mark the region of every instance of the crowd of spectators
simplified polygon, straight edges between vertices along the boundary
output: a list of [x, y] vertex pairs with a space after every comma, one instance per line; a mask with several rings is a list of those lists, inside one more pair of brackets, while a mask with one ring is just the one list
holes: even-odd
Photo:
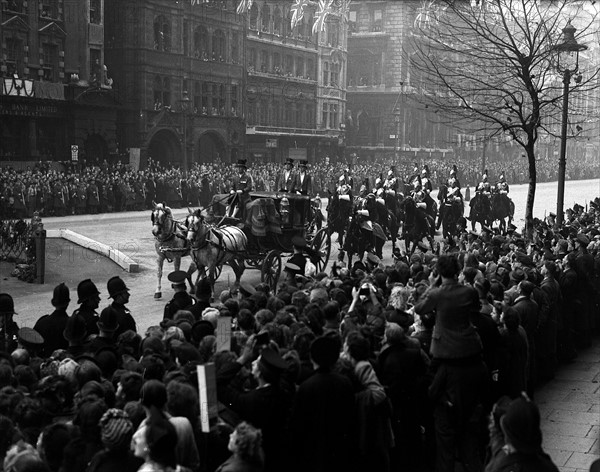
[[[253, 286], [244, 282], [215, 296], [207, 282], [199, 282], [192, 298], [173, 276], [174, 295], [160, 324], [138, 333], [135, 319], [143, 314], [128, 311], [129, 289], [120, 277], [112, 277], [100, 291], [92, 280], [83, 280], [73, 292], [62, 283], [54, 289], [51, 315], [41, 316], [33, 328], [19, 328], [18, 305], [8, 293], [0, 294], [0, 455], [5, 471], [171, 471], [176, 469], [208, 472], [305, 470], [326, 471], [454, 470], [456, 460], [472, 471], [530, 470], [558, 471], [542, 448], [539, 410], [533, 401], [537, 388], [552, 377], [560, 363], [572, 360], [600, 329], [600, 196], [585, 209], [578, 205], [567, 213], [567, 223], [558, 230], [538, 221], [534, 243], [512, 230], [505, 236], [486, 231], [459, 235], [455, 244], [443, 246], [434, 253], [423, 246], [412, 255], [396, 254], [393, 260], [381, 261], [372, 254], [348, 268], [342, 252], [330, 272], [289, 277], [273, 292], [265, 283]], [[214, 362], [218, 405], [209, 433], [203, 435], [196, 366]], [[224, 319], [232, 319], [232, 337], [217, 338], [217, 328]]]
[[[173, 208], [185, 206], [207, 206], [214, 194], [229, 192], [236, 169], [234, 164], [213, 163], [209, 164], [195, 164], [189, 172], [183, 172], [177, 167], [163, 165], [151, 159], [143, 169], [133, 170], [130, 166], [119, 163], [110, 166], [106, 161], [99, 166], [72, 167], [68, 169], [60, 169], [44, 164], [21, 171], [3, 167], [0, 179], [0, 217], [30, 218], [36, 210], [42, 216], [59, 216], [73, 214], [89, 214], [150, 209], [153, 201], [163, 201]], [[330, 163], [328, 158], [309, 166], [308, 171], [312, 176], [313, 192], [322, 196], [336, 188], [338, 178], [346, 167], [350, 167], [351, 174], [357, 187], [367, 179], [372, 188], [377, 177], [386, 175], [391, 166], [395, 167], [397, 176], [407, 180], [413, 173], [415, 165], [420, 169], [427, 164], [434, 187], [446, 181], [454, 164], [458, 169], [458, 179], [462, 186], [476, 186], [483, 176], [477, 165], [460, 158], [453, 160], [431, 159], [426, 162], [408, 162], [398, 163], [392, 160], [377, 162], [364, 162], [358, 157], [351, 166], [344, 162]], [[491, 161], [486, 164], [490, 182], [494, 182], [503, 171], [509, 184], [528, 183], [528, 166], [525, 158], [508, 164], [503, 161]], [[249, 171], [254, 181], [254, 189], [258, 191], [275, 191], [276, 176], [281, 170], [281, 164], [249, 162]], [[587, 179], [600, 177], [600, 162], [596, 159], [580, 159], [567, 165], [567, 179]], [[556, 163], [540, 159], [537, 163], [537, 182], [556, 180], [558, 167]]]

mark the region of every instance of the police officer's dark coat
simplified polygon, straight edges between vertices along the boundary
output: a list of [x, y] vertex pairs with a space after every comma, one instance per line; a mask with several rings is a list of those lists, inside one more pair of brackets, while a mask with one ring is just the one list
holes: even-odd
[[194, 299], [185, 291], [180, 292], [176, 292], [171, 300], [165, 306], [163, 319], [173, 319], [177, 311], [187, 309], [194, 303]]
[[33, 328], [44, 338], [44, 344], [40, 354], [43, 357], [49, 357], [56, 349], [66, 349], [68, 346], [68, 341], [64, 338], [63, 333], [69, 317], [64, 309], [56, 309], [53, 313], [40, 317]]

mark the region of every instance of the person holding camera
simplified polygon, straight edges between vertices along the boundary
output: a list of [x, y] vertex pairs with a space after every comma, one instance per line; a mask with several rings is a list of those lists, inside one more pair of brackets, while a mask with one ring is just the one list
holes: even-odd
[[353, 288], [352, 293], [353, 298], [346, 317], [342, 321], [341, 328], [343, 335], [355, 330], [365, 327], [369, 329], [373, 335], [381, 339], [383, 336], [386, 322], [382, 303], [379, 300], [377, 291], [373, 283], [369, 279], [364, 279], [359, 285]]

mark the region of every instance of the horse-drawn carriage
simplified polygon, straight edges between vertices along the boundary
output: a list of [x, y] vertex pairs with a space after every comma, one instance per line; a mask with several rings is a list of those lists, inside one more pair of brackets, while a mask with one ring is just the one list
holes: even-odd
[[[233, 197], [229, 194], [216, 194], [207, 209], [190, 210], [185, 220], [179, 223], [182, 237], [187, 241], [181, 248], [182, 255], [190, 255], [201, 274], [208, 277], [212, 286], [220, 275], [224, 264], [230, 265], [236, 276], [236, 283], [240, 282], [244, 269], [257, 269], [261, 271], [261, 281], [267, 283], [273, 290], [277, 286], [283, 267], [282, 258], [293, 253], [292, 239], [299, 235], [306, 239], [317, 273], [325, 270], [331, 251], [331, 239], [327, 230], [321, 226], [323, 219], [318, 198], [314, 199], [303, 195], [269, 192], [251, 192], [243, 210], [234, 217], [230, 216], [229, 206]], [[160, 251], [166, 252], [164, 245]]]

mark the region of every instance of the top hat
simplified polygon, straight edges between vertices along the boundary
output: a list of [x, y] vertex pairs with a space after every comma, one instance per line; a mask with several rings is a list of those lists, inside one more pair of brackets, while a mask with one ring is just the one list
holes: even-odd
[[51, 301], [53, 306], [62, 306], [67, 305], [70, 301], [69, 289], [63, 282], [54, 288], [53, 297]]
[[293, 165], [293, 163], [294, 163], [292, 158], [287, 158], [284, 163], [285, 164]]
[[114, 298], [114, 296], [129, 290], [124, 281], [118, 276], [115, 276], [108, 280], [107, 285], [107, 289], [109, 293], [109, 298]]
[[117, 330], [119, 326], [118, 319], [118, 314], [111, 305], [102, 310], [99, 320], [97, 323], [99, 329], [103, 331], [109, 332], [113, 332]]
[[245, 159], [238, 159], [236, 165], [238, 167], [248, 168], [247, 167], [247, 160]]
[[306, 160], [300, 160], [298, 164], [301, 167], [307, 167], [308, 164]]
[[6, 293], [0, 293], [0, 315], [10, 315], [15, 314], [13, 297], [11, 295]]
[[286, 370], [288, 366], [285, 360], [281, 356], [278, 352], [273, 349], [267, 347], [262, 350], [261, 355], [259, 359], [259, 366], [264, 369], [270, 372], [275, 373], [280, 373]]
[[99, 295], [100, 293], [93, 281], [90, 279], [85, 279], [78, 284], [77, 291], [78, 299], [77, 303], [80, 304], [84, 302], [90, 298], [95, 295]]

